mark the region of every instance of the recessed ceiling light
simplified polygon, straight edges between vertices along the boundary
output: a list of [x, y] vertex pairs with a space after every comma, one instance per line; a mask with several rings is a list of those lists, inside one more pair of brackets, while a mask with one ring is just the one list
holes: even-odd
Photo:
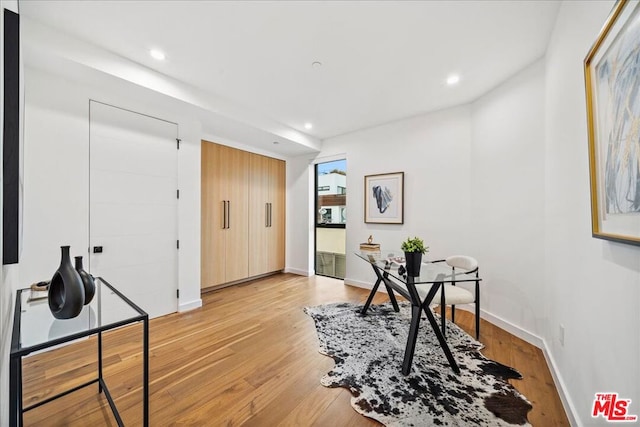
[[304, 124], [305, 129], [309, 130], [312, 129], [313, 125], [310, 123], [308, 122]]
[[157, 49], [151, 49], [150, 52], [150, 54], [154, 59], [159, 60], [163, 60], [166, 58], [165, 53]]
[[312, 63], [312, 67], [315, 68], [320, 68], [322, 67], [322, 63], [319, 61], [315, 61]]
[[461, 76], [453, 74], [455, 75], [449, 75], [451, 76], [447, 77], [446, 83], [449, 85], [453, 85], [457, 84], [460, 80], [460, 77]]

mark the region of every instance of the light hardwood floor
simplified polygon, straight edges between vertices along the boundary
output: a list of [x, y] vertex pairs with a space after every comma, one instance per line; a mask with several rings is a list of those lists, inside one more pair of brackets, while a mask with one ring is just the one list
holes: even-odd
[[[371, 426], [379, 424], [355, 412], [350, 405], [350, 393], [343, 388], [329, 389], [320, 385], [319, 380], [334, 365], [331, 359], [318, 353], [318, 344], [313, 321], [301, 311], [304, 306], [341, 301], [364, 303], [369, 291], [344, 285], [341, 281], [323, 277], [304, 277], [288, 274], [281, 274], [260, 280], [203, 294], [203, 308], [180, 314], [169, 315], [150, 321], [150, 426], [192, 425], [203, 426]], [[560, 426], [569, 425], [541, 351], [483, 320], [481, 327], [481, 340], [486, 347], [483, 353], [488, 357], [516, 368], [523, 374], [524, 379], [511, 381], [534, 405], [528, 419], [535, 426]], [[28, 357], [24, 363], [25, 406], [95, 377], [96, 366], [96, 340], [89, 339], [60, 349]], [[127, 426], [141, 424], [141, 380], [140, 347], [142, 327], [134, 326], [111, 332], [103, 339], [106, 381]], [[25, 425], [71, 425], [84, 426], [115, 425], [105, 398], [97, 393], [97, 386], [91, 386], [25, 413]], [[473, 329], [473, 315], [459, 310], [456, 314], [458, 324], [471, 333]], [[386, 302], [386, 294], [379, 293], [373, 303]]]

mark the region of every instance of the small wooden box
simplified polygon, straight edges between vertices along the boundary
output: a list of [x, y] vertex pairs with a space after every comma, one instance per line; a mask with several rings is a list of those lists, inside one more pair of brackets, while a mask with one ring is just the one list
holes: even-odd
[[361, 243], [360, 246], [360, 250], [363, 251], [380, 251], [380, 244], [374, 243]]
[[380, 244], [372, 243], [361, 243], [360, 246], [360, 250], [361, 254], [368, 256], [373, 256], [374, 260], [378, 260], [382, 257], [381, 256]]

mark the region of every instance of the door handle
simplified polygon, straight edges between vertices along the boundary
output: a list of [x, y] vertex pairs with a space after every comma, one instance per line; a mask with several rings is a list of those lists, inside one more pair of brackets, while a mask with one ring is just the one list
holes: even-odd
[[230, 201], [227, 201], [227, 229], [230, 229]]
[[269, 227], [273, 226], [272, 225], [272, 203], [269, 203]]
[[265, 203], [265, 227], [269, 227], [269, 203]]
[[227, 210], [226, 206], [227, 202], [226, 200], [223, 200], [223, 210], [222, 225], [222, 229], [226, 229], [227, 227]]

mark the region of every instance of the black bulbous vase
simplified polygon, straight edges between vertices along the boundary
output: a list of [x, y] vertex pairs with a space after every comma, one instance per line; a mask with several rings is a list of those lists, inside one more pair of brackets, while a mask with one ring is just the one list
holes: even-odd
[[54, 274], [49, 286], [48, 301], [50, 310], [56, 319], [70, 319], [79, 315], [82, 310], [84, 304], [85, 298], [84, 286], [81, 277], [71, 264], [69, 252], [70, 246], [61, 246], [61, 260], [59, 268]]
[[75, 256], [75, 268], [81, 278], [84, 288], [85, 296], [84, 301], [84, 305], [89, 304], [94, 297], [96, 288], [94, 278], [87, 272], [83, 268], [83, 256]]

